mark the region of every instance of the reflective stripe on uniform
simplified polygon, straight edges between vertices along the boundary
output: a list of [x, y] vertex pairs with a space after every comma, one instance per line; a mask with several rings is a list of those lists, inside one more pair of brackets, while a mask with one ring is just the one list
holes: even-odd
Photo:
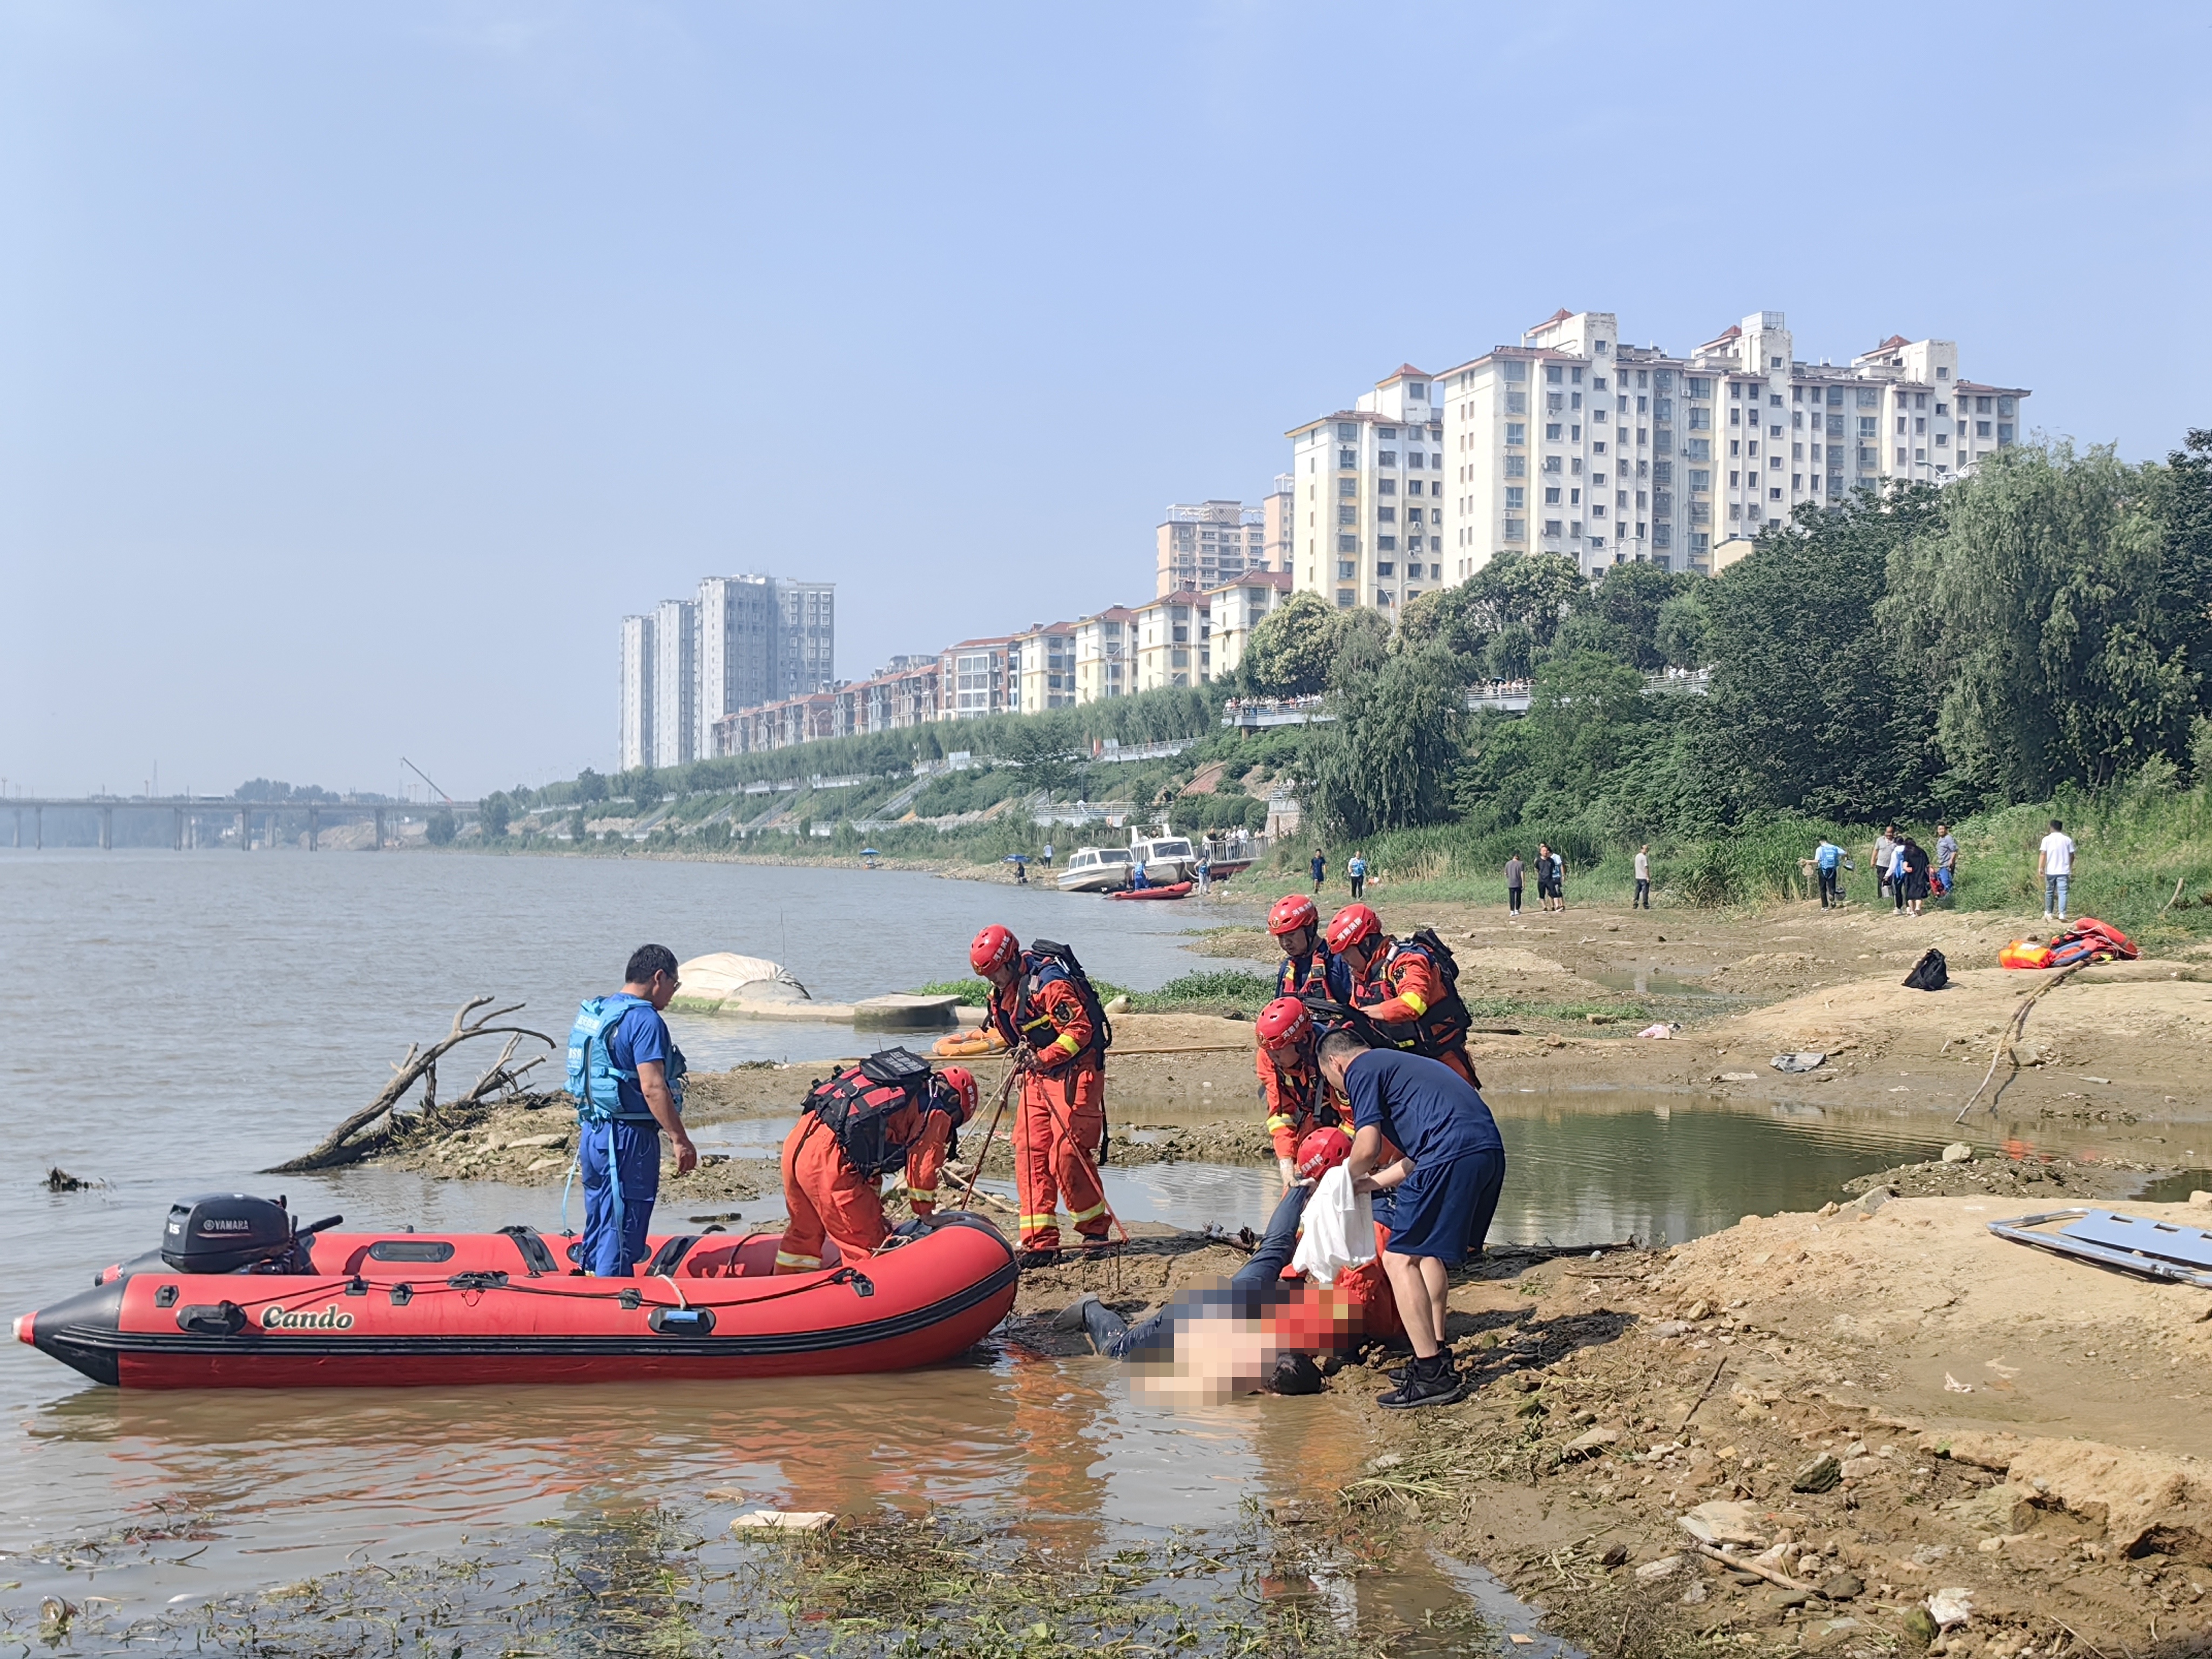
[[794, 1254], [779, 1250], [775, 1258], [775, 1266], [779, 1267], [788, 1267], [800, 1269], [817, 1269], [823, 1265], [820, 1256]]
[[1412, 992], [1400, 991], [1397, 998], [1413, 1009], [1416, 1016], [1425, 1016], [1430, 1006], [1422, 999]]
[[1106, 1212], [1108, 1206], [1103, 1199], [1097, 1205], [1085, 1209], [1071, 1212], [1071, 1219], [1077, 1224], [1097, 1218]]
[[935, 1202], [938, 1194], [937, 1188], [921, 1188], [909, 1186], [906, 1190], [906, 1195], [909, 1201]]
[[1071, 1056], [1078, 1053], [1081, 1046], [1077, 1038], [1071, 1033], [1063, 1032], [1052, 1046], [1062, 1049]]
[[1039, 1215], [1024, 1214], [1018, 1217], [1018, 1227], [1025, 1232], [1054, 1225], [1055, 1217], [1052, 1212]]
[[1266, 1121], [1266, 1127], [1271, 1133], [1279, 1129], [1294, 1127], [1297, 1120], [1293, 1116], [1287, 1115], [1275, 1115], [1268, 1117]]

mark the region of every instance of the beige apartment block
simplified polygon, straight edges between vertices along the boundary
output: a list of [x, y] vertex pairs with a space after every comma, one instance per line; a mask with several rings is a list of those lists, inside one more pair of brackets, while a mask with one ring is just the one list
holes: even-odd
[[1007, 712], [1016, 686], [1009, 670], [1011, 636], [996, 636], [963, 641], [940, 653], [941, 720], [977, 719]]
[[1241, 574], [1248, 568], [1266, 565], [1267, 533], [1265, 506], [1250, 507], [1236, 501], [1216, 500], [1194, 505], [1170, 505], [1165, 520], [1156, 530], [1156, 596], [1164, 597], [1174, 592], [1199, 590]]
[[1076, 702], [1085, 703], [1131, 694], [1134, 688], [1133, 611], [1115, 605], [1074, 623]]
[[1431, 387], [1442, 422], [1449, 478], [1446, 541], [1451, 580], [1463, 580], [1502, 551], [1548, 551], [1571, 556], [1587, 574], [1634, 559], [1674, 569], [1713, 570], [1713, 549], [1732, 537], [1747, 538], [1803, 506], [1839, 502], [1860, 488], [1895, 478], [1946, 483], [2019, 436], [2027, 390], [1961, 380], [1955, 342], [1893, 337], [1844, 365], [1799, 360], [1783, 312], [1755, 313], [1683, 356], [1620, 341], [1615, 314], [1561, 309], [1508, 345], [1446, 371]]
[[1207, 684], [1212, 678], [1209, 602], [1206, 594], [1194, 590], [1181, 590], [1158, 598], [1134, 611], [1132, 625], [1135, 658], [1135, 684], [1138, 690]]
[[1074, 623], [1063, 622], [1048, 625], [1039, 623], [1010, 639], [1007, 648], [1008, 707], [1015, 712], [1033, 713], [1073, 706], [1077, 700]]
[[1287, 569], [1247, 573], [1245, 576], [1208, 591], [1206, 596], [1210, 607], [1214, 677], [1220, 679], [1234, 672], [1241, 663], [1254, 629], [1291, 592], [1291, 574]]
[[1357, 408], [1337, 412], [1291, 430], [1294, 532], [1293, 591], [1316, 592], [1337, 607], [1372, 606], [1392, 615], [1420, 593], [1445, 584], [1443, 432], [1440, 412], [1431, 405], [1431, 378], [1407, 364], [1359, 398]]
[[1263, 571], [1287, 574], [1291, 569], [1296, 520], [1295, 481], [1290, 473], [1277, 474], [1261, 508], [1265, 537]]

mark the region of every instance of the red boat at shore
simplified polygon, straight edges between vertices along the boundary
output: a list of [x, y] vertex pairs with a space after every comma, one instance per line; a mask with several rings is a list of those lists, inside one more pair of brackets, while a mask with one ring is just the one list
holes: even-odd
[[1139, 889], [1125, 888], [1109, 892], [1106, 896], [1109, 899], [1120, 901], [1173, 900], [1187, 897], [1194, 890], [1194, 884], [1189, 881]]
[[[573, 1242], [518, 1226], [491, 1234], [334, 1231], [337, 1218], [278, 1241], [283, 1252], [228, 1270], [206, 1271], [184, 1250], [155, 1255], [102, 1270], [93, 1289], [15, 1321], [15, 1337], [102, 1383], [135, 1389], [416, 1386], [766, 1377], [899, 1370], [943, 1363], [974, 1346], [1012, 1310], [1017, 1273], [1013, 1249], [988, 1219], [951, 1212], [871, 1257], [847, 1266], [829, 1244], [821, 1271], [780, 1277], [772, 1272], [779, 1235], [706, 1233], [651, 1237], [652, 1258], [632, 1280], [585, 1277], [568, 1262]], [[266, 1201], [231, 1196], [172, 1211], [172, 1235], [208, 1210]]]

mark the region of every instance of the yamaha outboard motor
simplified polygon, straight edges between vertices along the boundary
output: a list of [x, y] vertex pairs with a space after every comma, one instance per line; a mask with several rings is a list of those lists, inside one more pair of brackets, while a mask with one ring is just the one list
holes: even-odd
[[208, 1194], [173, 1205], [167, 1221], [161, 1254], [162, 1261], [172, 1270], [185, 1273], [226, 1274], [265, 1264], [264, 1271], [313, 1272], [307, 1253], [314, 1232], [336, 1224], [337, 1217], [297, 1231], [282, 1196], [275, 1202], [245, 1194]]

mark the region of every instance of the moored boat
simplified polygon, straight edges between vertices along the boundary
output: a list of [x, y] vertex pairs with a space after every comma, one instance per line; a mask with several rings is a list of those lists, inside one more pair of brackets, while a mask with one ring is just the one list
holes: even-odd
[[[819, 1272], [775, 1276], [776, 1234], [684, 1234], [650, 1237], [651, 1259], [631, 1280], [586, 1277], [572, 1267], [573, 1242], [518, 1225], [493, 1234], [336, 1231], [337, 1218], [276, 1238], [276, 1251], [240, 1263], [232, 1254], [173, 1249], [103, 1270], [94, 1288], [15, 1321], [16, 1338], [102, 1382], [131, 1388], [290, 1388], [750, 1378], [906, 1370], [945, 1362], [978, 1342], [1012, 1308], [1017, 1273], [1012, 1249], [987, 1219], [950, 1212], [866, 1259], [847, 1265], [828, 1244]], [[203, 1235], [215, 1244], [239, 1246], [270, 1232], [266, 1200], [228, 1194], [172, 1210], [170, 1234], [190, 1243], [202, 1224], [235, 1230]]]
[[1110, 892], [1105, 896], [1111, 901], [1175, 900], [1187, 897], [1194, 890], [1194, 884], [1185, 881], [1163, 885], [1151, 886], [1142, 889], [1128, 889]]
[[1133, 866], [1133, 856], [1127, 848], [1083, 848], [1076, 850], [1055, 880], [1061, 890], [1078, 892], [1109, 891], [1128, 884]]

